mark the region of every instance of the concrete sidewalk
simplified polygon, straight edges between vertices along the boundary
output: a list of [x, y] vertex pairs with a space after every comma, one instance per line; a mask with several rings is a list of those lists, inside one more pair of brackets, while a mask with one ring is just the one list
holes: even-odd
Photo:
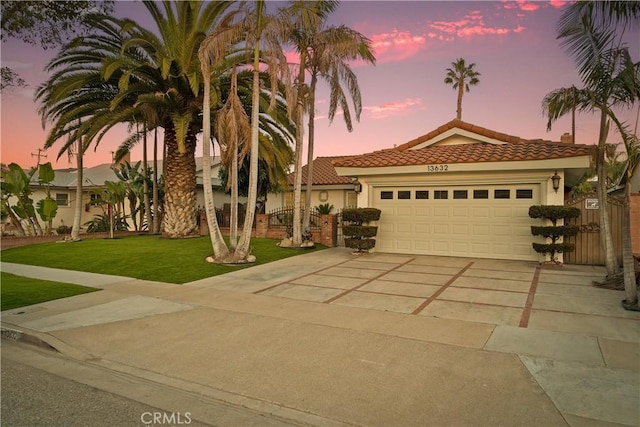
[[[337, 247], [182, 285], [164, 284], [111, 276], [101, 278], [103, 291], [2, 312], [2, 326], [39, 337], [67, 355], [118, 371], [167, 383], [247, 407], [269, 411], [309, 424], [402, 425], [640, 425], [640, 315], [620, 309], [620, 292], [591, 288], [590, 281], [601, 278], [602, 269], [569, 267], [547, 271], [532, 263], [486, 260], [377, 254], [356, 257]], [[29, 276], [30, 267], [2, 264], [3, 271]], [[64, 281], [64, 272], [44, 271], [48, 279]], [[88, 283], [99, 283], [90, 276], [84, 276]]]

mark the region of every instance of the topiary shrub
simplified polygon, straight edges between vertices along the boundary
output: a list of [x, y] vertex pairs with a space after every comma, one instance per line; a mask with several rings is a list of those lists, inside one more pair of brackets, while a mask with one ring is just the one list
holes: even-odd
[[359, 253], [366, 252], [375, 247], [375, 241], [374, 237], [376, 236], [378, 227], [365, 225], [371, 221], [378, 221], [382, 212], [378, 209], [372, 208], [354, 208], [343, 210], [342, 214], [343, 224], [343, 234], [348, 237], [345, 240], [345, 246], [349, 248], [354, 249]]
[[562, 237], [575, 236], [580, 231], [578, 226], [564, 225], [560, 226], [556, 225], [559, 219], [572, 219], [580, 216], [580, 209], [574, 207], [570, 207], [558, 205], [536, 205], [529, 208], [529, 217], [536, 219], [547, 219], [551, 221], [552, 226], [531, 226], [531, 231], [533, 235], [551, 239], [551, 243], [532, 243], [533, 248], [536, 252], [544, 254], [549, 254], [552, 261], [558, 263], [556, 254], [571, 252], [575, 250], [575, 245], [567, 243], [556, 243]]

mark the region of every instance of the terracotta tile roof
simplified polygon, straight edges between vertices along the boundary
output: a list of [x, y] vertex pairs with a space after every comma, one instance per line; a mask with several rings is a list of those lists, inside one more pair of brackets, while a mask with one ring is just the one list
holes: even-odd
[[581, 156], [593, 153], [594, 146], [532, 141], [509, 143], [499, 145], [487, 143], [477, 143], [462, 145], [438, 146], [428, 147], [416, 150], [406, 150], [402, 151], [394, 149], [380, 151], [335, 161], [333, 165], [343, 167], [374, 167], [420, 165], [427, 164], [488, 162], [538, 160]]
[[451, 121], [426, 134], [399, 146], [395, 147], [396, 150], [404, 150], [413, 147], [431, 139], [453, 128], [457, 128], [490, 138], [509, 143], [527, 141], [519, 137], [510, 135], [509, 135], [482, 127], [456, 119]]
[[[543, 140], [528, 140], [498, 132], [464, 122], [456, 119], [451, 121], [429, 133], [406, 143], [393, 148], [356, 156], [341, 158], [334, 161], [334, 166], [343, 167], [374, 167], [420, 165], [427, 164], [491, 162], [537, 160], [582, 156], [592, 154], [595, 146], [570, 144]], [[410, 149], [453, 128], [462, 129], [503, 142], [503, 144], [495, 144], [482, 142], [457, 145], [437, 145], [416, 149]]]
[[[340, 185], [351, 184], [353, 180], [349, 177], [339, 176], [336, 173], [333, 163], [336, 160], [348, 158], [348, 156], [334, 156], [330, 157], [319, 157], [313, 160], [313, 185]], [[307, 171], [307, 164], [302, 169], [302, 186], [306, 185]], [[294, 184], [294, 173], [290, 173], [287, 178], [288, 184], [293, 187]]]

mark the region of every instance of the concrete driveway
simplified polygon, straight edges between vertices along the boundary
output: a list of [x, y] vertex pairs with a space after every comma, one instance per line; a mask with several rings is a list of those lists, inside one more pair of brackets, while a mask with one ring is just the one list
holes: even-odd
[[[231, 392], [222, 399], [230, 402], [237, 395], [258, 399], [257, 407], [267, 402], [327, 418], [309, 422], [322, 425], [330, 419], [363, 425], [601, 425], [640, 425], [640, 314], [620, 309], [623, 292], [594, 288], [591, 283], [604, 277], [604, 268], [569, 266], [548, 269], [531, 262], [382, 254], [353, 255], [344, 248], [332, 248], [181, 285], [162, 284], [111, 276], [72, 274], [74, 282], [98, 283], [104, 291], [3, 312], [2, 323], [34, 333], [68, 354], [86, 354], [85, 359], [108, 361], [110, 367], [122, 365], [144, 376], [146, 371]], [[2, 264], [4, 271], [62, 281], [71, 274], [56, 270]], [[396, 405], [407, 405], [401, 412], [391, 410]], [[488, 406], [472, 404], [483, 401], [496, 403]]]

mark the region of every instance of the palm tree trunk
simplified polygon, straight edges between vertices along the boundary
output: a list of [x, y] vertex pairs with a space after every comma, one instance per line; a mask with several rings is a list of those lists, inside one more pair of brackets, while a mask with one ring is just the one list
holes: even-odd
[[630, 174], [628, 174], [625, 192], [625, 200], [623, 216], [623, 265], [624, 277], [625, 299], [625, 304], [634, 306], [638, 306], [638, 294], [635, 273], [635, 265], [633, 255], [631, 236], [631, 218], [630, 209], [631, 189]]
[[601, 114], [599, 138], [597, 166], [598, 186], [599, 215], [601, 243], [605, 250], [605, 263], [608, 277], [614, 276], [618, 271], [618, 264], [616, 259], [614, 246], [611, 231], [611, 227], [607, 207], [607, 195], [606, 174], [605, 161], [606, 139], [608, 131], [608, 126], [605, 112], [602, 110]]
[[205, 78], [203, 106], [203, 185], [205, 210], [211, 243], [214, 254], [213, 260], [217, 262], [223, 262], [228, 259], [229, 251], [225, 243], [219, 227], [215, 213], [215, 207], [212, 188], [210, 156], [211, 158], [211, 122], [210, 99], [210, 83], [209, 78], [210, 74], [208, 66], [203, 66], [203, 74]]
[[231, 164], [229, 177], [231, 185], [231, 199], [230, 214], [231, 218], [230, 223], [230, 238], [229, 245], [231, 251], [235, 251], [238, 243], [238, 139], [237, 136], [233, 142]]
[[143, 173], [144, 177], [143, 186], [143, 193], [144, 209], [146, 218], [147, 226], [147, 231], [149, 234], [152, 230], [152, 220], [150, 200], [148, 180], [149, 177], [147, 153], [147, 132], [148, 130], [145, 124], [143, 139]]
[[309, 96], [309, 117], [308, 130], [309, 128], [308, 142], [307, 173], [305, 199], [305, 207], [303, 219], [303, 228], [308, 229], [310, 228], [311, 200], [312, 196], [313, 176], [313, 165], [314, 143], [315, 96], [315, 92], [317, 83], [317, 77], [314, 73], [311, 78]]
[[159, 233], [160, 229], [160, 207], [159, 198], [158, 175], [158, 149], [157, 126], [154, 130], [154, 139], [153, 180], [153, 201], [154, 205], [153, 220], [153, 233], [155, 234]]
[[459, 83], [458, 89], [457, 106], [457, 119], [461, 121], [462, 111], [462, 103], [464, 88], [464, 81], [460, 82]]
[[196, 138], [193, 128], [189, 129], [185, 138], [185, 152], [180, 154], [174, 127], [169, 120], [165, 125], [165, 135], [166, 155], [164, 164], [165, 172], [165, 193], [163, 227], [163, 236], [171, 238], [181, 238], [195, 236], [199, 233], [196, 219], [197, 211], [195, 163], [195, 154]]
[[249, 257], [251, 235], [252, 231], [257, 199], [258, 169], [259, 143], [259, 98], [260, 94], [259, 79], [259, 38], [254, 48], [253, 78], [252, 85], [251, 137], [249, 183], [247, 203], [242, 233], [233, 257], [237, 262], [248, 261], [252, 261]]
[[71, 233], [71, 240], [76, 241], [80, 240], [80, 232], [83, 203], [83, 151], [82, 137], [76, 142], [77, 146], [76, 161], [77, 170], [76, 197], [76, 204], [75, 206], [73, 223]]
[[305, 69], [304, 65], [306, 60], [306, 56], [303, 50], [300, 55], [300, 65], [297, 80], [297, 95], [295, 116], [296, 134], [295, 159], [294, 191], [293, 234], [292, 238], [294, 247], [302, 244], [301, 221], [301, 197], [302, 175], [302, 151], [304, 134], [303, 129], [304, 103], [304, 91]]

